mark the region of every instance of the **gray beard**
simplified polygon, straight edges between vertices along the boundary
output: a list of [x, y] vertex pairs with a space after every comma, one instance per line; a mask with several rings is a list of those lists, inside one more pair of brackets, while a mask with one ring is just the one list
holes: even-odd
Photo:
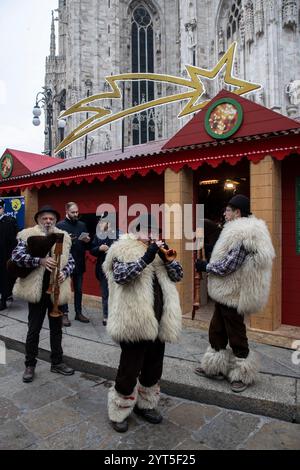
[[43, 226], [45, 225], [39, 224], [41, 231], [47, 235], [51, 233], [53, 233], [55, 227], [53, 226], [47, 227]]

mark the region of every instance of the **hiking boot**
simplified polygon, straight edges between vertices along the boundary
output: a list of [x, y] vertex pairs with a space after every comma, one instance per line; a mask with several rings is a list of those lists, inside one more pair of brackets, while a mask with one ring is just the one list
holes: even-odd
[[63, 314], [62, 325], [66, 327], [72, 326], [71, 325], [71, 323], [68, 317], [68, 314]]
[[218, 374], [213, 375], [209, 375], [200, 367], [199, 367], [194, 370], [194, 373], [202, 377], [205, 377], [211, 379], [220, 381], [225, 379], [225, 377], [221, 372]]
[[134, 407], [134, 411], [137, 415], [141, 416], [147, 421], [153, 424], [159, 424], [162, 420], [163, 418], [159, 411], [155, 409], [141, 409], [136, 406]]
[[102, 323], [104, 327], [105, 326], [107, 325], [107, 319], [103, 319]]
[[52, 363], [51, 368], [51, 372], [57, 373], [68, 376], [71, 375], [73, 375], [75, 371], [62, 362], [63, 363], [53, 365]]
[[110, 421], [112, 426], [115, 431], [122, 433], [127, 431], [128, 429], [128, 423], [127, 419], [126, 419], [121, 422]]
[[27, 366], [25, 369], [22, 380], [23, 380], [24, 383], [28, 383], [33, 381], [35, 373], [35, 367], [33, 366]]
[[76, 320], [77, 320], [84, 323], [89, 323], [90, 320], [82, 314], [76, 314], [75, 319]]
[[239, 393], [244, 391], [244, 390], [249, 386], [241, 381], [233, 381], [231, 384], [231, 390], [236, 393]]

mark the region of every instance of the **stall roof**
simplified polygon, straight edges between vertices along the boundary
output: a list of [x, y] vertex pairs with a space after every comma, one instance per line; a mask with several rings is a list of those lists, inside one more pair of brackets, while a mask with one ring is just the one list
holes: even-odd
[[[136, 173], [145, 176], [148, 172], [153, 171], [160, 174], [168, 168], [178, 171], [185, 166], [196, 169], [205, 163], [215, 167], [225, 161], [233, 165], [243, 158], [247, 158], [254, 162], [258, 162], [268, 155], [281, 160], [292, 153], [300, 153], [300, 123], [265, 108], [229, 92], [222, 91], [213, 101], [225, 96], [229, 96], [247, 103], [247, 109], [244, 106], [244, 125], [249, 129], [249, 120], [247, 116], [247, 110], [259, 120], [258, 113], [263, 113], [265, 117], [272, 118], [274, 126], [267, 127], [268, 118], [265, 127], [253, 126], [251, 135], [246, 135], [238, 131], [231, 139], [215, 140], [206, 135], [204, 140], [203, 129], [200, 129], [200, 122], [204, 123], [205, 108], [193, 118], [171, 139], [165, 139], [134, 146], [125, 147], [123, 153], [121, 149], [107, 151], [92, 155], [88, 155], [87, 159], [80, 157], [59, 161], [52, 165], [38, 170], [30, 174], [8, 178], [0, 183], [0, 190], [7, 191], [12, 190], [55, 185], [78, 183], [85, 181], [91, 182], [95, 179], [102, 181], [108, 177], [115, 179], [122, 175], [129, 178]], [[186, 141], [181, 138], [186, 135]]]
[[234, 135], [234, 140], [245, 138], [249, 139], [254, 136], [260, 136], [266, 134], [282, 133], [294, 129], [300, 129], [300, 123], [279, 113], [269, 109], [248, 99], [244, 98], [226, 90], [221, 90], [216, 96], [181, 129], [170, 139], [169, 139], [162, 148], [170, 150], [184, 146], [189, 146], [213, 143], [216, 140], [208, 134], [205, 128], [206, 113], [213, 104], [221, 99], [228, 98], [237, 101], [241, 106], [243, 110], [243, 120], [241, 126]]
[[[44, 155], [7, 148], [3, 154], [1, 158], [2, 158], [6, 155], [11, 155], [13, 163], [12, 175], [10, 179], [15, 178], [13, 177], [23, 176], [27, 174], [30, 175], [42, 169], [59, 164], [61, 161], [61, 159]], [[1, 174], [0, 179], [4, 179]]]

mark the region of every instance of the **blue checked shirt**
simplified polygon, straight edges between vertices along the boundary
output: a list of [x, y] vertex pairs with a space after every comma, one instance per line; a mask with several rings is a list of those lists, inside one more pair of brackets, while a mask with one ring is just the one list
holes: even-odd
[[[126, 284], [132, 281], [138, 277], [146, 267], [147, 263], [140, 257], [137, 261], [131, 262], [120, 262], [115, 258], [113, 261], [113, 276], [116, 283], [121, 284]], [[166, 269], [169, 277], [171, 281], [175, 282], [179, 282], [183, 277], [183, 270], [179, 262], [173, 261], [165, 264]]]
[[[25, 241], [19, 239], [18, 244], [14, 250], [13, 250], [11, 258], [18, 266], [23, 267], [31, 268], [31, 267], [35, 268], [40, 266], [40, 259], [42, 258], [37, 257], [33, 257], [27, 253], [27, 246]], [[70, 252], [69, 256], [68, 261], [66, 265], [62, 270], [63, 274], [67, 277], [71, 275], [75, 267], [75, 262]]]
[[208, 263], [206, 267], [206, 272], [221, 276], [225, 276], [237, 270], [242, 265], [245, 260], [246, 256], [249, 254], [244, 247], [242, 243], [241, 243], [231, 250], [229, 252], [225, 257], [218, 261], [214, 262]]

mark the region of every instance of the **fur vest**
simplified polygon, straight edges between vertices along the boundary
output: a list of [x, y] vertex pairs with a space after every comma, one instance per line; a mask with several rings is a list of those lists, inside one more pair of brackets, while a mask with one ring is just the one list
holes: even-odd
[[[42, 266], [39, 266], [24, 279], [18, 278], [15, 284], [13, 291], [14, 295], [31, 303], [37, 303], [41, 300], [42, 292], [43, 277], [46, 269]], [[61, 230], [54, 228], [54, 233], [64, 233], [63, 248], [61, 259], [61, 271], [66, 264], [67, 264], [72, 243], [69, 235]], [[70, 277], [67, 277], [64, 282], [60, 284], [59, 306], [69, 302], [71, 295], [71, 284]], [[34, 227], [25, 229], [18, 233], [18, 239], [26, 242], [30, 236], [41, 236], [46, 235], [41, 230], [38, 224]], [[51, 250], [51, 256], [54, 257], [54, 252], [55, 244]]]
[[208, 293], [213, 300], [224, 305], [236, 308], [239, 314], [250, 314], [258, 312], [263, 309], [268, 300], [271, 282], [272, 264], [275, 253], [267, 226], [263, 220], [251, 216], [247, 218], [243, 217], [226, 223], [214, 248], [211, 256], [210, 263], [218, 261], [225, 257], [230, 250], [234, 248], [237, 244], [242, 243], [248, 254], [241, 267], [236, 271], [224, 277], [208, 273]]
[[[170, 280], [163, 262], [158, 255], [152, 263], [148, 265], [136, 279], [127, 284], [121, 285], [115, 282], [113, 276], [113, 259], [123, 262], [131, 262], [136, 261], [145, 254], [146, 247], [132, 235], [125, 234], [111, 246], [107, 253], [105, 262], [103, 264], [103, 270], [108, 278], [109, 292], [109, 313], [107, 327], [108, 332], [115, 341], [137, 342], [143, 340], [154, 340], [158, 338], [163, 342], [174, 342], [178, 340], [181, 329], [182, 316], [178, 293], [174, 282]], [[155, 272], [163, 294], [163, 312], [160, 322], [156, 320], [154, 309], [153, 276]]]

